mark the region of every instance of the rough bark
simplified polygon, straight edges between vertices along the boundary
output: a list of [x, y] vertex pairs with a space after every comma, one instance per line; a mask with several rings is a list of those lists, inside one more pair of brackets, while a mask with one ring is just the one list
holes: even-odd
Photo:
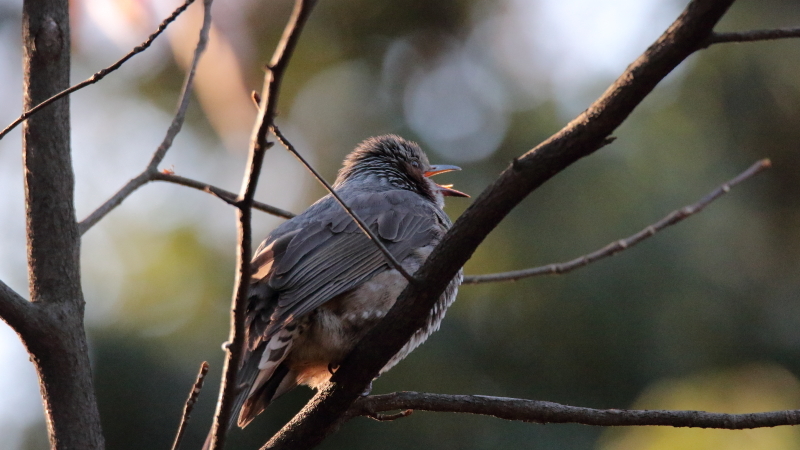
[[[79, 258], [80, 240], [73, 203], [74, 178], [71, 164], [70, 143], [69, 98], [64, 98], [55, 102], [27, 121], [23, 128], [23, 148], [30, 297], [36, 321], [16, 329], [31, 355], [38, 374], [52, 449], [103, 449], [103, 440], [92, 380], [86, 338], [83, 324], [84, 302], [81, 288]], [[70, 50], [69, 6], [67, 0], [26, 0], [23, 5], [24, 85], [24, 106], [26, 110], [69, 87]]]

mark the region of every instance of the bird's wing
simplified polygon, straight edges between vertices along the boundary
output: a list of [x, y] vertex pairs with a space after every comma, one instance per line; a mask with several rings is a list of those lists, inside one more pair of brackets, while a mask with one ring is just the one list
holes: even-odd
[[[246, 347], [241, 364], [239, 383], [244, 389], [237, 399], [237, 411], [241, 406], [240, 426], [244, 426], [274, 398], [281, 393], [287, 371], [279, 372], [290, 349], [299, 324], [296, 320], [331, 299], [360, 285], [388, 266], [383, 255], [334, 199], [326, 196], [302, 214], [278, 227], [262, 244], [254, 257], [250, 294], [245, 315]], [[417, 248], [429, 245], [439, 239], [443, 229], [449, 228], [450, 222], [446, 215], [432, 203], [408, 190], [364, 192], [346, 197], [347, 203], [378, 237], [396, 259], [401, 262]]]
[[[259, 334], [266, 338], [294, 319], [300, 317], [336, 296], [356, 287], [387, 267], [384, 256], [340, 206], [332, 199], [325, 199], [314, 207], [305, 218], [301, 218], [299, 227], [266, 244], [254, 259], [254, 285], [262, 285], [261, 289], [270, 293], [270, 306], [265, 305], [260, 309], [269, 315], [269, 323], [263, 323]], [[450, 222], [435, 205], [410, 191], [398, 190], [379, 192], [364, 192], [347, 199], [349, 205], [380, 239], [397, 260], [401, 261], [417, 248], [428, 245], [438, 238], [442, 228], [441, 221], [446, 221], [445, 229]]]

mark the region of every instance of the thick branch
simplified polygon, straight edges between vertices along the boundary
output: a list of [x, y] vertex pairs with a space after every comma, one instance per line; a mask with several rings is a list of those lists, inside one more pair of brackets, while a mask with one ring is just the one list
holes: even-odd
[[599, 250], [564, 263], [560, 263], [520, 270], [493, 274], [464, 276], [463, 284], [478, 284], [505, 281], [514, 281], [525, 278], [542, 275], [562, 274], [587, 265], [601, 259], [612, 256], [641, 242], [667, 227], [675, 224], [701, 211], [712, 202], [727, 193], [733, 187], [770, 167], [771, 163], [768, 158], [755, 163], [744, 172], [719, 187], [697, 202], [672, 212], [662, 219], [631, 236], [611, 243]]
[[13, 329], [18, 333], [22, 334], [26, 328], [30, 325], [33, 320], [34, 311], [29, 302], [22, 297], [2, 281], [0, 281], [0, 319], [4, 321]]
[[227, 355], [223, 370], [223, 376], [211, 433], [210, 449], [222, 450], [233, 412], [232, 407], [239, 390], [235, 383], [239, 367], [244, 337], [244, 309], [249, 290], [252, 249], [251, 209], [265, 153], [272, 145], [267, 139], [268, 132], [274, 121], [281, 84], [284, 74], [302, 31], [316, 0], [296, 0], [294, 9], [276, 49], [271, 63], [266, 71], [259, 110], [250, 144], [248, 163], [237, 202], [237, 224], [239, 241], [237, 248], [237, 270], [231, 310], [229, 344], [226, 349]]
[[171, 23], [195, 0], [186, 0], [184, 4], [179, 7], [166, 19], [161, 23], [155, 32], [148, 37], [145, 41], [119, 60], [110, 66], [97, 72], [89, 78], [50, 97], [33, 107], [27, 110], [13, 122], [0, 132], [0, 139], [21, 123], [48, 105], [72, 93], [85, 87], [98, 82], [110, 73], [116, 70], [135, 55], [142, 52], [148, 48], [152, 43], [167, 27]]
[[[39, 321], [36, 325], [17, 329], [38, 373], [51, 447], [55, 449], [102, 449], [104, 444], [99, 415], [95, 398], [83, 320], [84, 300], [82, 295], [80, 273], [80, 240], [73, 203], [74, 177], [71, 165], [69, 99], [65, 97], [56, 101], [26, 122], [23, 127], [23, 153], [26, 213], [26, 229], [31, 308], [36, 310]], [[69, 86], [70, 55], [69, 5], [67, 0], [25, 0], [23, 4], [22, 36], [23, 40], [24, 109], [28, 110]]]
[[382, 254], [389, 265], [400, 273], [406, 280], [411, 281], [412, 277], [394, 257], [363, 221], [340, 197], [334, 190], [330, 184], [306, 161], [280, 131], [278, 127], [273, 124], [272, 129], [275, 135], [284, 147], [298, 159], [326, 189], [335, 199], [350, 217], [358, 226], [361, 231], [371, 240]]
[[476, 395], [450, 395], [410, 392], [397, 392], [389, 394], [369, 396], [357, 400], [349, 412], [350, 416], [371, 416], [385, 411], [400, 410], [417, 410], [441, 412], [467, 413], [494, 416], [502, 419], [541, 423], [573, 423], [600, 426], [631, 426], [654, 425], [680, 427], [728, 429], [733, 430], [758, 428], [800, 424], [800, 410], [792, 410], [743, 414], [730, 414], [695, 411], [598, 409], [570, 406], [551, 402]]
[[337, 427], [346, 411], [385, 364], [423, 324], [432, 307], [447, 285], [490, 231], [523, 199], [533, 190], [577, 160], [594, 152], [666, 75], [704, 43], [717, 22], [727, 10], [733, 0], [693, 0], [673, 24], [643, 55], [630, 65], [611, 87], [583, 113], [546, 141], [516, 160], [476, 200], [456, 222], [409, 284], [385, 318], [362, 339], [333, 376], [330, 384], [319, 392], [300, 413], [268, 442], [265, 448], [282, 449], [310, 448], [316, 445]]
[[706, 45], [711, 45], [720, 43], [741, 42], [748, 42], [783, 39], [790, 38], [796, 38], [800, 37], [800, 27], [786, 28], [763, 30], [757, 30], [742, 32], [735, 32], [713, 33], [707, 41]]

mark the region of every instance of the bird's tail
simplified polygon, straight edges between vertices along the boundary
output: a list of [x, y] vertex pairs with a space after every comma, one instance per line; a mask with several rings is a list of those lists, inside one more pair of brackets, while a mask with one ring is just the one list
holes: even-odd
[[295, 376], [288, 376], [290, 372], [286, 364], [280, 363], [275, 369], [269, 379], [255, 390], [250, 396], [248, 392], [240, 393], [236, 406], [240, 412], [238, 416], [238, 426], [244, 428], [275, 399], [296, 386]]
[[[287, 366], [282, 363], [275, 370], [270, 378], [251, 394], [250, 389], [260, 372], [257, 367], [251, 368], [246, 365], [240, 369], [240, 384], [241, 390], [235, 399], [230, 418], [227, 425], [228, 431], [236, 424], [243, 429], [276, 398], [295, 387], [296, 383], [293, 376], [287, 377], [290, 372]], [[202, 450], [210, 450], [213, 428], [208, 434]]]

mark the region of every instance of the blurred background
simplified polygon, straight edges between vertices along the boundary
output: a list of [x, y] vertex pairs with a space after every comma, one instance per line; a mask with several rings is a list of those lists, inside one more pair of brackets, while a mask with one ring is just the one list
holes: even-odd
[[[565, 261], [640, 230], [676, 208], [692, 203], [760, 158], [771, 157], [775, 168], [742, 185], [701, 213], [630, 250], [567, 275], [464, 287], [438, 334], [375, 384], [374, 393], [408, 390], [519, 397], [601, 408], [685, 408], [737, 413], [800, 407], [800, 81], [800, 39], [774, 42], [718, 45], [694, 55], [669, 76], [618, 131], [615, 143], [572, 166], [532, 194], [482, 244], [464, 270], [469, 274], [489, 273]], [[346, 153], [365, 137], [390, 132], [419, 141], [434, 162], [460, 165], [464, 170], [441, 178], [475, 197], [516, 157], [555, 132], [590, 104], [679, 14], [686, 0], [400, 0], [391, 2], [322, 0], [314, 11], [287, 74], [279, 107], [282, 130], [330, 181]], [[208, 360], [212, 368], [182, 448], [199, 448], [210, 423], [221, 370], [233, 276], [235, 229], [233, 210], [215, 197], [174, 185], [155, 183], [142, 188], [83, 237], [83, 282], [96, 385], [109, 449], [168, 449], [200, 361]], [[193, 5], [150, 49], [98, 84], [71, 96], [77, 215], [81, 220], [145, 166], [168, 126], [201, 21], [201, 5]], [[290, 0], [215, 0], [212, 42], [202, 62], [187, 123], [161, 167], [238, 192], [254, 110], [248, 92], [261, 88], [263, 73], [292, 5]], [[419, 412], [390, 424], [356, 418], [320, 447], [326, 449], [462, 449], [531, 448], [564, 449], [800, 449], [800, 429], [789, 427], [739, 432], [663, 428], [607, 429], [583, 426], [511, 423], [487, 417]], [[172, 0], [76, 0], [72, 3], [73, 79], [76, 83], [121, 57], [150, 34], [178, 3]], [[7, 450], [48, 448], [35, 372], [15, 334], [0, 321], [0, 447]], [[24, 295], [27, 291], [19, 128], [0, 142], [0, 278]], [[257, 198], [297, 213], [323, 194], [321, 187], [277, 145], [268, 152]], [[0, 126], [10, 122], [21, 112], [20, 0], [0, 0]], [[740, 0], [718, 26], [719, 32], [799, 25], [800, 4], [794, 0]], [[256, 449], [303, 405], [312, 391], [299, 389], [281, 399], [244, 431], [233, 432], [229, 449]], [[281, 220], [257, 212], [255, 238], [262, 239]], [[470, 201], [452, 198], [446, 210], [455, 220]]]

